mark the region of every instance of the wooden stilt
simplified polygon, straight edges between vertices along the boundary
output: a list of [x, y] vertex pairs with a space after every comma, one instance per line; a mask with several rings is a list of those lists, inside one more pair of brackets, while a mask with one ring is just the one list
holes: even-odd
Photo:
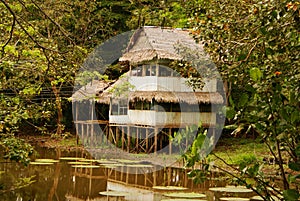
[[157, 184], [157, 173], [156, 168], [154, 168], [153, 175], [153, 186], [156, 186]]
[[184, 171], [184, 186], [185, 188], [188, 184], [188, 173], [186, 168]]
[[130, 130], [131, 130], [129, 125], [127, 128], [127, 142], [128, 140], [127, 145], [127, 152], [130, 152], [130, 144], [131, 138], [130, 133], [131, 135]]
[[155, 128], [154, 131], [154, 151], [155, 155], [157, 151], [158, 146], [157, 148], [158, 138], [158, 128]]
[[163, 144], [162, 146], [163, 138], [164, 138], [163, 131], [159, 137], [159, 146], [160, 148], [158, 149], [162, 150], [163, 146], [162, 148]]
[[78, 114], [79, 116], [78, 107], [78, 103], [77, 102], [73, 102], [74, 105], [75, 103], [75, 122], [76, 136], [76, 142], [78, 146], [79, 142], [79, 126], [77, 122], [78, 120]]
[[84, 145], [85, 142], [84, 137], [84, 125], [85, 124], [81, 123], [81, 136], [82, 144]]
[[144, 128], [146, 129], [146, 134], [145, 139], [146, 137], [145, 141], [146, 145], [146, 151], [148, 154], [149, 150], [149, 129], [148, 128]]
[[122, 144], [122, 150], [124, 150], [125, 134], [123, 125], [121, 128], [121, 132], [122, 138], [121, 136]]
[[172, 152], [172, 140], [170, 140], [171, 138], [172, 132], [171, 128], [169, 128], [169, 153], [171, 156]]
[[190, 133], [186, 132], [186, 136], [185, 145], [185, 150], [187, 150], [188, 146], [188, 142], [189, 134]]
[[135, 167], [135, 185], [137, 185], [138, 179], [138, 169], [139, 168]]
[[105, 136], [106, 141], [105, 139], [106, 143], [107, 144], [108, 144], [109, 134], [109, 129], [110, 125], [108, 123], [105, 129], [105, 133], [106, 137]]
[[[121, 166], [121, 168], [120, 175], [121, 173], [120, 177], [120, 181], [123, 182], [124, 168], [124, 166]], [[122, 126], [122, 128], [123, 128], [123, 127]]]
[[115, 131], [116, 129], [116, 139], [115, 137], [116, 141], [116, 145], [118, 148], [119, 144], [119, 129], [116, 125]]
[[139, 129], [137, 126], [136, 131], [136, 152], [138, 152], [139, 146]]
[[[94, 126], [93, 121], [90, 126], [91, 127], [90, 130], [91, 128], [90, 132], [91, 136], [90, 141], [90, 145], [93, 146], [94, 144]], [[92, 122], [94, 119], [94, 112], [93, 101], [90, 101], [90, 105], [91, 117]]]
[[126, 171], [126, 184], [128, 184], [129, 180], [129, 168], [127, 166]]
[[171, 167], [167, 167], [167, 172], [168, 170], [167, 176], [168, 174], [167, 181], [167, 185], [170, 186], [171, 184], [171, 175], [172, 171]]
[[147, 186], [147, 178], [148, 174], [146, 172], [144, 175], [144, 186]]

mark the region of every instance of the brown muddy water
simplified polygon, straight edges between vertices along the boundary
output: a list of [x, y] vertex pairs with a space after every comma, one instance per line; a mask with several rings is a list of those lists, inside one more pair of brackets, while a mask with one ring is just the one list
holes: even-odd
[[[46, 159], [55, 159], [58, 161], [42, 164], [31, 164], [26, 167], [20, 164], [6, 161], [1, 161], [0, 166], [0, 201], [80, 201], [87, 200], [91, 201], [118, 200], [130, 200], [159, 201], [167, 198], [162, 195], [167, 191], [169, 192], [172, 190], [164, 190], [155, 188], [154, 186], [175, 186], [186, 187], [180, 192], [191, 192], [207, 194], [208, 188], [225, 185], [225, 181], [217, 177], [212, 177], [200, 184], [195, 184], [187, 175], [188, 170], [182, 168], [168, 167], [159, 167], [148, 163], [142, 164], [135, 164], [125, 160], [121, 161], [103, 161], [102, 165], [95, 161], [91, 160], [84, 160], [85, 163], [79, 164], [79, 159], [69, 159], [65, 157], [73, 157], [91, 159], [91, 156], [86, 152], [81, 150], [67, 151], [62, 151], [58, 149], [42, 148], [37, 148], [38, 154], [35, 158]], [[118, 196], [110, 196], [98, 194], [105, 191], [123, 192]], [[25, 184], [26, 180], [32, 183], [24, 188], [14, 189], [14, 187], [17, 183], [20, 185]]]

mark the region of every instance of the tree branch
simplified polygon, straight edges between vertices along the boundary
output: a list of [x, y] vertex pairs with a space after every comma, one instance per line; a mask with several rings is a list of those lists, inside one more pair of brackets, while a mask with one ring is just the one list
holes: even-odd
[[31, 0], [31, 1], [40, 11], [45, 17], [51, 21], [54, 25], [58, 27], [58, 28], [65, 37], [74, 45], [76, 45], [74, 41], [70, 38], [64, 29], [55, 21], [44, 11], [43, 11], [39, 5], [37, 5], [35, 1]]
[[56, 50], [50, 49], [42, 45], [37, 41], [33, 38], [33, 36], [28, 33], [28, 32], [22, 24], [17, 18], [17, 16], [14, 11], [13, 11], [8, 3], [4, 0], [0, 0], [0, 2], [2, 2], [11, 14], [20, 27], [30, 39], [32, 41], [40, 48], [44, 50], [48, 50], [54, 52], [61, 53], [63, 53]]
[[4, 55], [4, 50], [7, 45], [8, 45], [11, 40], [13, 36], [13, 33], [16, 21], [16, 18], [13, 14], [13, 21], [11, 27], [10, 34], [9, 38], [6, 42], [2, 47], [2, 51]]

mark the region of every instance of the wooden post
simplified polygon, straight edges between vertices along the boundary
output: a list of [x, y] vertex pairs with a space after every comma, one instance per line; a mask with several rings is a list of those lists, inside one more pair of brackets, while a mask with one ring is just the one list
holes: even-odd
[[131, 139], [130, 132], [130, 126], [128, 126], [127, 129], [127, 142], [128, 140], [127, 147], [127, 152], [130, 152], [130, 143]]
[[172, 134], [171, 128], [169, 128], [169, 153], [171, 156], [172, 152], [172, 140], [170, 140], [170, 138]]
[[121, 128], [121, 132], [122, 138], [121, 136], [122, 144], [122, 150], [124, 150], [125, 134], [123, 125]]
[[126, 171], [126, 184], [128, 184], [129, 180], [129, 168], [127, 166]]
[[[124, 168], [124, 166], [121, 166], [121, 168], [120, 175], [121, 173], [120, 177], [120, 181], [123, 182]], [[122, 128], [123, 128], [123, 127], [122, 126]]]
[[164, 137], [163, 133], [163, 131], [159, 137], [159, 141], [160, 145], [159, 143], [160, 149], [161, 151], [162, 149], [162, 142]]
[[144, 186], [147, 186], [147, 177], [148, 173], [144, 173]]
[[79, 131], [78, 118], [78, 114], [79, 116], [78, 111], [78, 103], [74, 101], [73, 103], [75, 104], [75, 123], [76, 135], [77, 133], [76, 138], [76, 142], [78, 146], [79, 143]]
[[153, 186], [156, 186], [157, 184], [157, 174], [156, 167], [154, 167], [153, 176]]
[[81, 135], [82, 145], [84, 145], [84, 140], [85, 142], [84, 137], [84, 123], [81, 123]]
[[136, 131], [136, 151], [138, 154], [139, 144], [139, 129], [137, 126]]
[[119, 141], [119, 129], [117, 125], [116, 127], [116, 147], [118, 147]]
[[90, 129], [91, 134], [91, 138], [90, 141], [91, 139], [90, 143], [93, 147], [94, 143], [94, 126], [93, 122], [94, 118], [94, 112], [93, 101], [90, 101], [90, 105], [91, 115], [91, 131]]
[[106, 134], [104, 135], [106, 135], [105, 140], [106, 138], [106, 144], [109, 144], [107, 143], [108, 141], [109, 133], [109, 129], [110, 125], [108, 123], [105, 128], [106, 130], [105, 129]]
[[167, 180], [167, 185], [170, 186], [171, 184], [170, 185], [171, 181], [171, 177], [172, 171], [171, 167], [167, 167], [167, 172], [168, 170], [167, 175], [168, 175]]
[[154, 154], [156, 154], [157, 150], [158, 146], [157, 148], [158, 135], [158, 131], [157, 127], [155, 127], [154, 132]]
[[188, 181], [188, 173], [186, 168], [184, 171], [184, 187], [187, 187]]
[[189, 134], [190, 133], [186, 132], [186, 144], [185, 151], [189, 150], [188, 149], [189, 138]]
[[149, 150], [149, 130], [150, 129], [146, 128], [146, 136], [144, 137], [146, 137], [145, 141], [146, 145], [146, 151], [148, 154]]
[[138, 179], [138, 169], [139, 168], [135, 167], [135, 185], [137, 185]]

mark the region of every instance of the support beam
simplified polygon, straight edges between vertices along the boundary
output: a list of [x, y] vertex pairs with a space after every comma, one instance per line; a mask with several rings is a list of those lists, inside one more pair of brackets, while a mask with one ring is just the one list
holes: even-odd
[[146, 136], [144, 137], [146, 137], [145, 141], [146, 145], [146, 153], [150, 152], [149, 151], [149, 128], [145, 128], [146, 130]]
[[136, 151], [138, 154], [139, 148], [139, 129], [137, 126], [136, 131]]
[[156, 154], [158, 147], [157, 142], [158, 144], [158, 129], [159, 128], [155, 127], [154, 132], [154, 154]]
[[127, 126], [127, 142], [128, 140], [127, 145], [127, 150], [128, 154], [130, 151], [130, 145], [131, 143], [130, 144], [131, 139], [131, 135], [130, 137], [131, 133], [130, 130], [131, 132], [130, 126]]
[[116, 141], [116, 147], [118, 147], [119, 143], [119, 139], [120, 141], [119, 136], [119, 129], [117, 125], [115, 129], [116, 129], [116, 139], [115, 137]]
[[172, 152], [172, 140], [171, 142], [170, 138], [172, 134], [172, 131], [170, 127], [169, 129], [169, 153], [171, 156]]
[[122, 126], [121, 128], [121, 132], [122, 138], [121, 136], [122, 144], [122, 150], [124, 150], [125, 136], [124, 126]]

